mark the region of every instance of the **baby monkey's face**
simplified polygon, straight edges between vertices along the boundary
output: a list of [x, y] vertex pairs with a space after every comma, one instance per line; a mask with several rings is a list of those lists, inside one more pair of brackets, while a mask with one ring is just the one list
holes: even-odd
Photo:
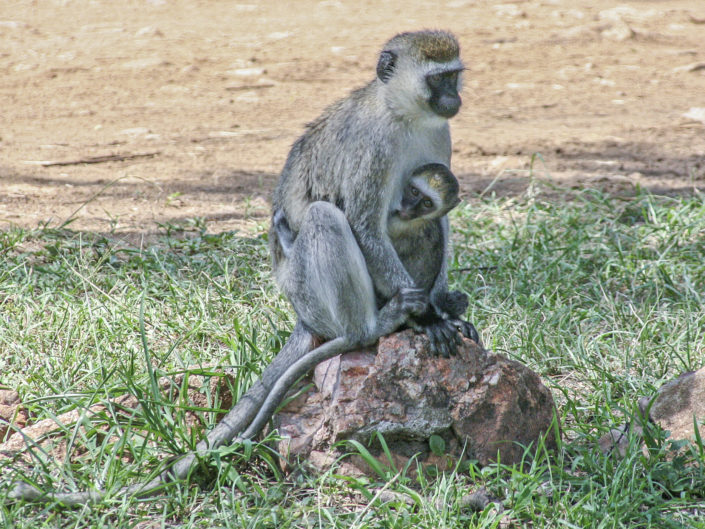
[[459, 203], [458, 192], [459, 188], [456, 177], [442, 164], [429, 164], [415, 170], [408, 184], [404, 189], [399, 209], [397, 213], [401, 220], [428, 219], [440, 217], [444, 215]]

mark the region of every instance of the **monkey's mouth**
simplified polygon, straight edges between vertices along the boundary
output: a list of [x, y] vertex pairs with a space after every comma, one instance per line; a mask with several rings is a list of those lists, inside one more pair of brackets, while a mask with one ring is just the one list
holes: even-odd
[[408, 211], [404, 210], [395, 210], [394, 213], [396, 215], [401, 219], [404, 220], [408, 220], [412, 217], [411, 216]]

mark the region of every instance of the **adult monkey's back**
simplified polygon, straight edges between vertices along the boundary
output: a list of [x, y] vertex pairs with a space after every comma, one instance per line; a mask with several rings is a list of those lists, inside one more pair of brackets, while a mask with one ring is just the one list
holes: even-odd
[[[450, 33], [437, 31], [398, 34], [386, 44], [379, 58], [376, 79], [325, 111], [293, 146], [273, 197], [273, 211], [283, 211], [292, 229], [298, 233], [307, 214], [316, 209], [309, 206], [317, 201], [329, 202], [343, 212], [362, 254], [381, 306], [402, 291], [415, 290], [414, 282], [402, 265], [387, 236], [387, 220], [391, 201], [399, 199], [404, 182], [402, 176], [411, 174], [414, 168], [432, 162], [450, 165], [451, 146], [447, 119], [455, 115], [460, 107], [459, 76], [463, 68], [458, 56], [458, 43]], [[153, 480], [114, 491], [113, 495], [150, 495], [170, 481], [187, 478], [197, 457], [206, 457], [209, 450], [228, 443], [251, 423], [273, 386], [286, 370], [312, 350], [316, 344], [316, 337], [330, 339], [314, 325], [300, 319], [287, 342], [262, 375], [198, 446]], [[105, 498], [105, 491], [66, 493], [41, 490], [28, 483], [17, 483], [7, 497], [35, 501], [58, 501], [68, 505], [80, 505]], [[286, 281], [288, 268], [275, 232], [269, 235], [275, 275], [299, 314], [301, 304], [305, 305], [306, 288], [294, 288]], [[440, 319], [428, 327], [443, 328], [446, 322]], [[441, 334], [453, 340], [446, 327]]]

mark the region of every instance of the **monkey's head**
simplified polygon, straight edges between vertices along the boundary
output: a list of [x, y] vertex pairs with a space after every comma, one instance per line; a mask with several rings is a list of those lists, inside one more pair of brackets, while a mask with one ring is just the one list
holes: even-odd
[[403, 118], [416, 119], [425, 114], [445, 120], [454, 116], [458, 111], [462, 102], [459, 94], [462, 84], [463, 65], [459, 58], [459, 46], [455, 37], [449, 32], [431, 30], [398, 34], [386, 43], [380, 55], [377, 66], [377, 78], [381, 81], [387, 102], [392, 112]]
[[445, 165], [437, 163], [431, 163], [422, 166], [413, 171], [410, 180], [404, 188], [400, 205], [396, 213], [401, 220], [407, 221], [417, 219], [423, 219], [428, 220], [441, 217], [446, 214], [461, 202], [458, 196], [459, 188], [457, 180], [453, 174]]

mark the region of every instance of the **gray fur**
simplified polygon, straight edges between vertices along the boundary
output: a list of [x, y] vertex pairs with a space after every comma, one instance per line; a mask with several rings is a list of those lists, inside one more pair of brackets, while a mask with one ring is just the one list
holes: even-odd
[[426, 294], [419, 289], [402, 289], [378, 311], [371, 281], [362, 253], [342, 212], [332, 204], [325, 202], [315, 202], [309, 206], [302, 228], [286, 256], [289, 262], [286, 277], [282, 277], [282, 285], [301, 321], [329, 341], [304, 355], [283, 373], [272, 388], [254, 420], [240, 438], [250, 438], [262, 428], [292, 384], [312, 367], [324, 360], [350, 350], [371, 345], [380, 337], [394, 331], [404, 324], [410, 313], [421, 313], [426, 307]]
[[[419, 287], [430, 294], [430, 306], [426, 313], [416, 320], [416, 327], [421, 325], [431, 341], [431, 351], [444, 356], [454, 355], [460, 342], [459, 334], [480, 343], [479, 335], [473, 325], [461, 318], [468, 306], [468, 296], [460, 291], [449, 291], [447, 281], [447, 266], [449, 250], [449, 223], [446, 214], [459, 203], [457, 179], [446, 166], [433, 163], [415, 169], [403, 190], [401, 199], [390, 212], [389, 229], [392, 243], [404, 265]], [[427, 198], [432, 204], [429, 208], [420, 207]]]
[[[423, 64], [410, 60], [402, 50], [397, 49], [398, 58], [393, 77], [384, 82], [376, 79], [325, 110], [321, 117], [309, 124], [306, 133], [294, 143], [273, 196], [273, 211], [282, 210], [293, 232], [299, 232], [307, 206], [318, 200], [333, 203], [343, 211], [364, 255], [376, 291], [386, 300], [402, 288], [412, 288], [415, 284], [396, 255], [387, 235], [386, 223], [391, 201], [400, 194], [404, 176], [425, 163], [436, 162], [449, 166], [451, 153], [450, 135], [447, 120], [434, 114], [429, 107], [419, 103], [427, 94], [428, 89], [423, 82], [426, 71], [436, 70], [444, 65], [431, 62]], [[276, 275], [288, 265], [281, 255], [280, 243], [275, 231], [270, 230], [270, 243]]]

